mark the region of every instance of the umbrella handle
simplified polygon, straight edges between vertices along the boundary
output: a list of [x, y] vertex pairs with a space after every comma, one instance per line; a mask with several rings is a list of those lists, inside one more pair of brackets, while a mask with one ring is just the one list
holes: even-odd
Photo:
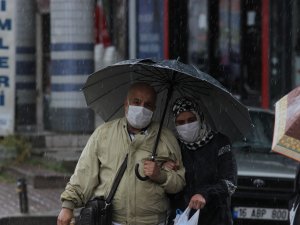
[[137, 163], [135, 167], [135, 172], [136, 176], [139, 180], [144, 181], [148, 180], [150, 178], [148, 176], [142, 177], [139, 173], [139, 164]]

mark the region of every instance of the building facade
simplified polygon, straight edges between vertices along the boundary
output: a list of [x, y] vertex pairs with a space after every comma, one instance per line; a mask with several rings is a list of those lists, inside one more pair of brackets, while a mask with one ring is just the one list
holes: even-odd
[[[186, 63], [194, 64], [217, 79], [241, 101], [247, 105], [273, 109], [275, 101], [300, 84], [300, 62], [299, 33], [300, 21], [299, 17], [300, 3], [294, 0], [283, 1], [277, 0], [156, 0], [113, 0], [0, 0], [0, 7], [0, 127], [0, 136], [17, 131], [47, 131], [67, 133], [90, 133], [100, 120], [86, 105], [83, 95], [80, 90], [89, 74], [102, 67], [123, 59], [135, 58], [178, 59]], [[14, 104], [3, 106], [7, 102], [12, 102], [13, 98]], [[14, 88], [8, 89], [9, 84], [13, 84]], [[9, 7], [13, 3], [16, 7]], [[14, 41], [9, 42], [12, 36]]]

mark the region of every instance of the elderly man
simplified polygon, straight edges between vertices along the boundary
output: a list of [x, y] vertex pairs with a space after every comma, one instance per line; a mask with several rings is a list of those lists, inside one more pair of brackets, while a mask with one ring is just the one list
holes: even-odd
[[[62, 204], [62, 209], [58, 217], [57, 225], [68, 225], [73, 215], [73, 209], [82, 206], [90, 199], [96, 196], [107, 196], [110, 190], [112, 183], [117, 171], [126, 155], [128, 154], [127, 168], [123, 176], [113, 200], [113, 220], [115, 224], [128, 225], [160, 225], [165, 223], [167, 214], [169, 207], [169, 202], [166, 194], [179, 192], [185, 186], [184, 171], [182, 164], [179, 146], [174, 136], [168, 129], [164, 128], [162, 130], [157, 150], [157, 156], [167, 157], [179, 162], [179, 169], [175, 171], [163, 168], [153, 161], [144, 161], [143, 159], [149, 157], [151, 154], [157, 134], [159, 125], [151, 121], [156, 105], [156, 93], [153, 87], [145, 83], [135, 83], [130, 88], [124, 103], [125, 113], [125, 117], [104, 124], [97, 128], [91, 136], [77, 164], [75, 171], [61, 196]], [[150, 178], [146, 181], [141, 181], [136, 178], [134, 170], [135, 164], [140, 162], [144, 162], [143, 170], [144, 174]]]

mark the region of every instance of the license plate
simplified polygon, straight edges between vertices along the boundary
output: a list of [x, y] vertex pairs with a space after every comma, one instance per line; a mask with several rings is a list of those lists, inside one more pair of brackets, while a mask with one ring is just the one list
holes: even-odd
[[233, 217], [236, 219], [247, 219], [266, 220], [277, 220], [284, 221], [288, 220], [289, 212], [287, 209], [271, 208], [266, 208], [246, 207], [234, 207], [233, 213]]

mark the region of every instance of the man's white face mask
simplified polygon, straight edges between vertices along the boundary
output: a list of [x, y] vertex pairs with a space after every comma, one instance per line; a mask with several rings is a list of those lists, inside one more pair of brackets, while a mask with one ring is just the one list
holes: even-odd
[[137, 129], [141, 129], [147, 127], [150, 123], [152, 118], [153, 112], [150, 110], [144, 107], [140, 106], [135, 106], [129, 105], [127, 114], [126, 115], [127, 120], [129, 124], [133, 127]]
[[199, 136], [200, 126], [199, 121], [194, 121], [194, 122], [183, 124], [185, 125], [180, 125], [176, 126], [176, 129], [179, 135], [180, 139], [187, 142], [195, 142]]

